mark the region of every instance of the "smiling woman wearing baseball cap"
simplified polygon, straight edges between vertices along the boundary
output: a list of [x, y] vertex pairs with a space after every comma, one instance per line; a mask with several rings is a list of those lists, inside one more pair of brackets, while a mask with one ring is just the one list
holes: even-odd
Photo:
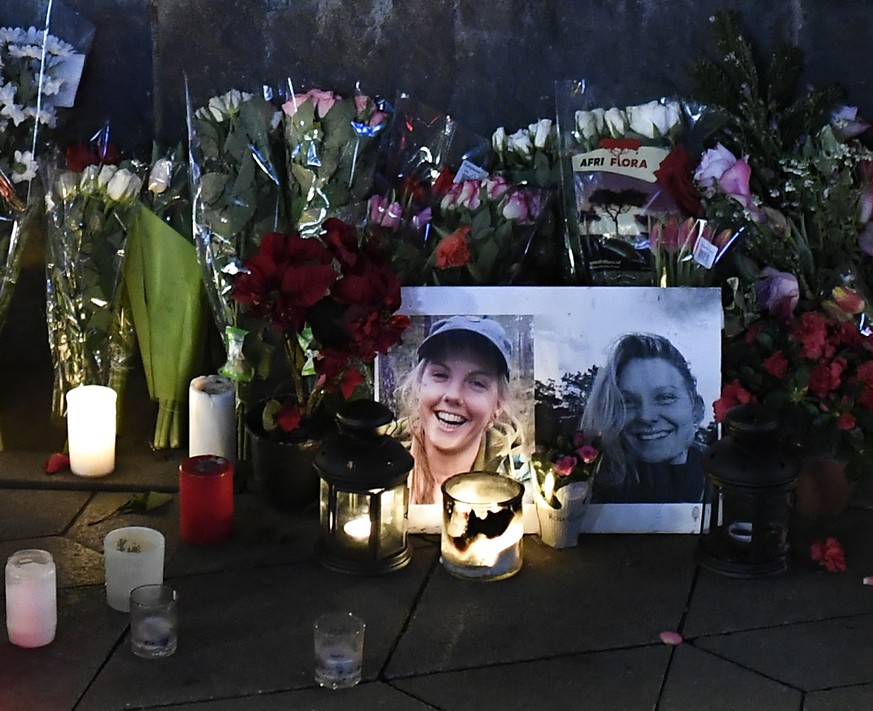
[[411, 504], [428, 504], [440, 502], [440, 485], [450, 476], [471, 470], [490, 470], [518, 478], [525, 468], [522, 432], [513, 414], [509, 381], [511, 344], [502, 326], [492, 318], [473, 316], [453, 316], [435, 322], [418, 349], [419, 362], [400, 384], [399, 398], [405, 419], [401, 421], [398, 436], [407, 441], [415, 461], [411, 482]]

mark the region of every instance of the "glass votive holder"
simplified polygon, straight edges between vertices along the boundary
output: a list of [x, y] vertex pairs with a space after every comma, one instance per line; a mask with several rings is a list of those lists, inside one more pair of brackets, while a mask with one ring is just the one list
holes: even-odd
[[129, 597], [131, 650], [135, 655], [145, 658], [161, 658], [170, 656], [176, 651], [178, 635], [177, 593], [172, 587], [161, 584], [150, 584], [137, 587], [132, 590]]
[[205, 545], [223, 542], [231, 537], [233, 526], [234, 496], [233, 465], [227, 458], [213, 455], [199, 455], [184, 459], [180, 465], [179, 474], [179, 531], [181, 539], [189, 543]]
[[315, 680], [321, 687], [332, 689], [349, 688], [359, 683], [362, 676], [362, 670], [365, 624], [363, 620], [348, 612], [331, 612], [321, 616], [314, 622], [314, 646]]
[[107, 533], [104, 539], [104, 556], [107, 602], [113, 609], [123, 612], [129, 612], [130, 594], [134, 588], [149, 584], [162, 584], [163, 578], [165, 539], [160, 532], [150, 528], [133, 526], [116, 529]]
[[105, 476], [115, 469], [115, 453], [117, 417], [116, 411], [117, 393], [112, 388], [98, 385], [81, 385], [68, 391], [66, 395], [67, 410], [66, 415], [70, 465], [72, 473], [79, 476], [93, 478]]
[[54, 640], [57, 626], [57, 603], [56, 568], [51, 554], [45, 550], [26, 549], [14, 553], [8, 558], [5, 570], [5, 589], [6, 623], [9, 641], [19, 647], [32, 648], [45, 646]]
[[522, 565], [522, 546], [524, 529], [522, 503], [524, 488], [521, 483], [509, 477], [489, 472], [475, 471], [456, 475], [446, 480], [441, 487], [443, 499], [443, 516], [441, 536], [441, 563], [448, 572], [458, 577], [484, 581], [499, 580], [510, 577], [519, 571]]

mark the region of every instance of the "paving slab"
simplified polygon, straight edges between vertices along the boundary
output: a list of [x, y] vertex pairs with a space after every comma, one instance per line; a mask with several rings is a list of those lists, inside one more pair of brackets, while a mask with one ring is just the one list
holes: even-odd
[[352, 709], [371, 711], [424, 711], [437, 708], [416, 700], [405, 693], [379, 681], [361, 684], [351, 689], [342, 689], [333, 691], [324, 689], [314, 689], [247, 697], [173, 706], [173, 710], [186, 711], [288, 711], [288, 709], [306, 709], [310, 711], [348, 711]]
[[873, 706], [873, 683], [863, 685], [807, 693], [802, 711], [869, 711]]
[[[870, 511], [853, 510], [842, 516], [800, 523], [794, 533], [794, 556], [791, 567], [783, 574], [757, 580], [738, 580], [704, 570], [700, 570], [683, 630], [687, 637], [765, 627], [873, 612], [873, 588], [862, 585], [863, 577], [873, 574], [873, 516]], [[842, 543], [846, 555], [847, 571], [843, 573], [830, 573], [809, 559], [809, 543], [814, 540], [823, 540], [829, 536], [836, 536]]]
[[662, 645], [621, 650], [565, 656], [549, 659], [394, 680], [391, 684], [419, 699], [442, 709], [481, 711], [485, 709], [596, 709], [600, 711], [622, 711], [654, 709], [671, 650]]
[[549, 548], [531, 536], [525, 537], [523, 569], [513, 578], [492, 583], [455, 579], [439, 566], [429, 583], [386, 671], [387, 679], [532, 659], [546, 656], [651, 643], [658, 640], [659, 632], [679, 626], [694, 572], [692, 553], [694, 540], [686, 536], [589, 536], [583, 537], [579, 547], [560, 550]]
[[125, 643], [116, 649], [84, 697], [76, 711], [111, 711], [124, 708], [198, 701], [314, 687], [312, 623], [322, 612], [348, 609], [367, 621], [363, 675], [365, 680], [376, 680], [435, 561], [436, 550], [420, 547], [407, 568], [378, 579], [345, 575], [328, 570], [313, 562], [222, 573], [185, 576], [172, 581], [178, 591], [179, 643], [176, 654], [164, 660], [143, 660], [135, 657]]
[[11, 490], [0, 493], [0, 540], [9, 540], [59, 535], [65, 532], [70, 523], [89, 500], [90, 494], [84, 492], [54, 491]]
[[104, 662], [110, 650], [118, 644], [123, 635], [128, 622], [127, 615], [114, 611], [106, 605], [104, 589], [100, 586], [58, 590], [58, 625], [56, 639], [45, 647], [34, 649], [23, 649], [9, 643], [4, 633], [0, 648], [0, 707], [5, 711], [62, 711], [74, 708], [76, 703]]
[[687, 711], [692, 708], [710, 711], [731, 711], [758, 708], [768, 711], [800, 711], [802, 699], [801, 692], [688, 644], [683, 644], [675, 648], [657, 711]]
[[746, 668], [804, 691], [812, 691], [873, 682], [873, 615], [860, 615], [837, 619], [788, 625], [765, 629], [695, 639], [695, 645]]
[[[0, 542], [0, 561], [5, 562], [11, 554], [18, 550], [35, 548], [46, 550], [52, 555], [56, 568], [57, 585], [59, 589], [95, 585], [103, 586], [105, 579], [104, 563], [102, 554], [65, 537], [55, 536], [44, 538], [24, 539]], [[5, 599], [5, 589], [3, 595]]]

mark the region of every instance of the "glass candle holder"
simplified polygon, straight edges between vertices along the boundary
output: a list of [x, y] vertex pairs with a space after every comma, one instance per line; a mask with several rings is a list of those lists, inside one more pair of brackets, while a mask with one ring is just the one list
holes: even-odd
[[226, 458], [212, 455], [200, 455], [184, 459], [180, 466], [179, 490], [180, 512], [179, 527], [180, 537], [188, 543], [207, 545], [226, 541], [232, 535], [234, 503], [233, 466]]
[[70, 468], [73, 474], [84, 477], [100, 477], [111, 473], [115, 467], [116, 413], [117, 394], [112, 388], [96, 385], [83, 385], [72, 389], [66, 394], [67, 410], [67, 428], [70, 462]]
[[163, 583], [163, 575], [165, 540], [163, 534], [153, 529], [145, 527], [124, 527], [108, 532], [104, 539], [104, 555], [107, 602], [113, 609], [123, 612], [129, 612], [130, 592], [135, 588], [143, 585]]
[[51, 554], [44, 550], [27, 549], [16, 552], [8, 558], [5, 570], [6, 623], [9, 640], [12, 644], [27, 648], [33, 648], [45, 646], [54, 640], [57, 626], [56, 579], [56, 568]]
[[468, 472], [451, 477], [442, 484], [443, 514], [441, 541], [441, 562], [448, 572], [458, 577], [482, 580], [498, 580], [510, 577], [519, 571], [522, 565], [522, 544], [524, 531], [522, 505], [524, 489], [520, 483], [508, 477], [488, 472]]

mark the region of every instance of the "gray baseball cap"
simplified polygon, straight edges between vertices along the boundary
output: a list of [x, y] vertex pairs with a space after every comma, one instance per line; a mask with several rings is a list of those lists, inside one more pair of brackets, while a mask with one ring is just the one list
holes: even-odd
[[512, 351], [511, 343], [503, 327], [495, 320], [486, 316], [478, 316], [456, 315], [434, 322], [431, 327], [427, 336], [422, 342], [417, 350], [419, 358], [427, 357], [427, 352], [434, 346], [434, 339], [454, 331], [461, 331], [473, 333], [483, 338], [495, 348], [500, 358], [506, 375], [509, 376]]

